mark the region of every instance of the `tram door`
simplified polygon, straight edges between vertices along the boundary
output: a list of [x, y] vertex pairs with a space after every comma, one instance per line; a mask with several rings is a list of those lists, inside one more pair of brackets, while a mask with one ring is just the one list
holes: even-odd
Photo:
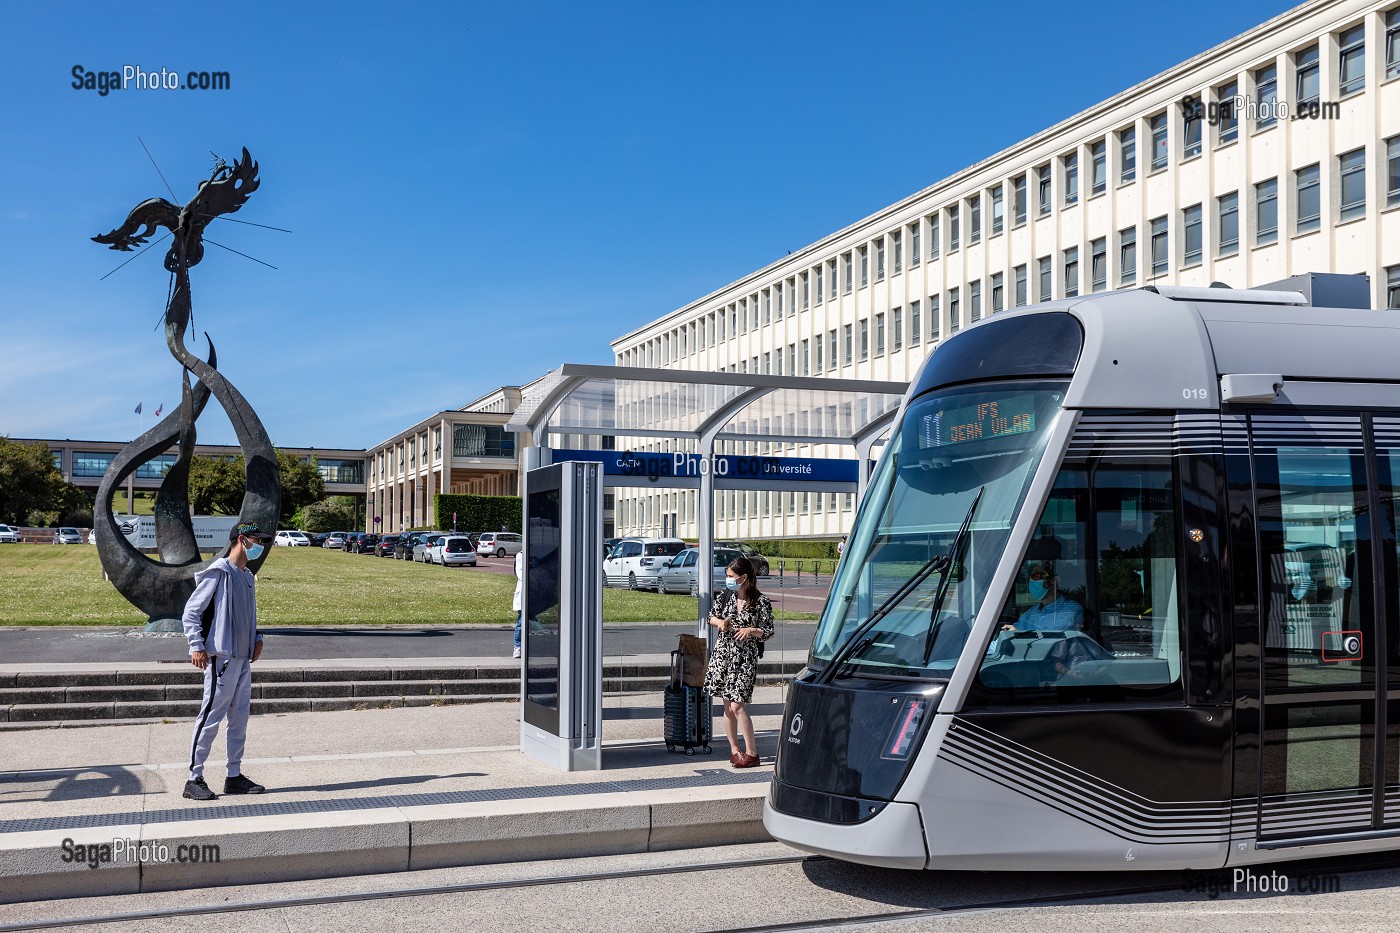
[[[1387, 668], [1400, 672], [1386, 657], [1395, 652], [1394, 541], [1389, 453], [1377, 452], [1371, 415], [1250, 415], [1258, 542], [1261, 723], [1259, 774], [1258, 838], [1261, 842], [1383, 829], [1400, 821], [1386, 806], [1387, 791], [1396, 791], [1396, 741], [1387, 742]], [[1380, 614], [1389, 614], [1389, 625], [1376, 625]]]

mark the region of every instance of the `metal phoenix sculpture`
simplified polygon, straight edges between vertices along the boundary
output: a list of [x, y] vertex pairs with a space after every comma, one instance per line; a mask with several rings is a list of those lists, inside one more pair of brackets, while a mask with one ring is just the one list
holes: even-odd
[[[256, 522], [265, 530], [276, 527], [280, 509], [280, 476], [273, 444], [246, 399], [218, 372], [212, 340], [207, 363], [185, 348], [184, 337], [191, 320], [190, 268], [198, 264], [204, 256], [203, 232], [208, 224], [218, 217], [238, 211], [259, 186], [258, 167], [245, 147], [231, 168], [220, 159], [209, 179], [200, 182], [197, 194], [181, 208], [159, 197], [138, 204], [119, 228], [91, 239], [123, 252], [144, 244], [159, 226], [168, 229], [173, 239], [163, 263], [173, 279], [164, 318], [166, 343], [181, 368], [181, 406], [126, 447], [115, 457], [99, 488], [94, 518], [100, 560], [111, 582], [126, 599], [150, 616], [150, 627], [171, 628], [194, 589], [194, 575], [213, 561], [202, 561], [189, 509], [189, 474], [196, 438], [195, 423], [212, 394], [228, 414], [245, 459], [246, 486], [238, 521]], [[168, 450], [177, 443], [179, 456], [165, 475], [156, 500], [155, 518], [158, 561], [147, 557], [129, 542], [117, 525], [112, 506], [114, 492], [142, 465]], [[248, 565], [256, 573], [266, 554]]]

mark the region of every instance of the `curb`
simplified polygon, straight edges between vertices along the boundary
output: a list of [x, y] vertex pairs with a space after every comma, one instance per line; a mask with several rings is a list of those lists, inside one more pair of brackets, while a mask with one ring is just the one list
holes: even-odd
[[[767, 780], [683, 788], [625, 790], [581, 795], [384, 807], [311, 813], [291, 804], [287, 813], [164, 823], [50, 829], [0, 834], [0, 904], [50, 899], [193, 889], [211, 886], [291, 881], [503, 862], [627, 854], [770, 841], [761, 819]], [[218, 860], [195, 863], [162, 862], [133, 851], [131, 860], [118, 859], [114, 840], [127, 840], [157, 853], [162, 845], [172, 855], [182, 846], [218, 845]], [[84, 847], [109, 845], [108, 861], [96, 855], [94, 868], [75, 858]], [[769, 777], [770, 768], [752, 773]]]

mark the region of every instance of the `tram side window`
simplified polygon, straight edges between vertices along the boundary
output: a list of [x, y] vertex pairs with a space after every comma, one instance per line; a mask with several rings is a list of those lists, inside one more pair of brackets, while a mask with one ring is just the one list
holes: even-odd
[[976, 694], [991, 703], [1097, 702], [1162, 697], [1178, 691], [1181, 675], [1174, 489], [1171, 467], [1099, 460], [1065, 465], [1058, 476], [1026, 552], [981, 667]]
[[1357, 498], [1365, 488], [1364, 469], [1346, 450], [1282, 447], [1268, 451], [1277, 471], [1277, 484], [1268, 481], [1260, 519], [1268, 589], [1264, 652], [1276, 685], [1311, 686], [1360, 683], [1364, 673], [1360, 661], [1343, 661], [1343, 633], [1365, 628], [1360, 597], [1369, 587], [1355, 585], [1365, 566], [1358, 567]]

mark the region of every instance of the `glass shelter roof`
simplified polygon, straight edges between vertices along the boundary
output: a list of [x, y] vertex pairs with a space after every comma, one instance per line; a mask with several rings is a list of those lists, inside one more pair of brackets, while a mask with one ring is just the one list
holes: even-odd
[[892, 422], [908, 383], [824, 378], [565, 364], [528, 388], [506, 429], [532, 432], [536, 443], [548, 446], [547, 435], [604, 435], [688, 439], [703, 443], [716, 440], [858, 445], [882, 433]]

